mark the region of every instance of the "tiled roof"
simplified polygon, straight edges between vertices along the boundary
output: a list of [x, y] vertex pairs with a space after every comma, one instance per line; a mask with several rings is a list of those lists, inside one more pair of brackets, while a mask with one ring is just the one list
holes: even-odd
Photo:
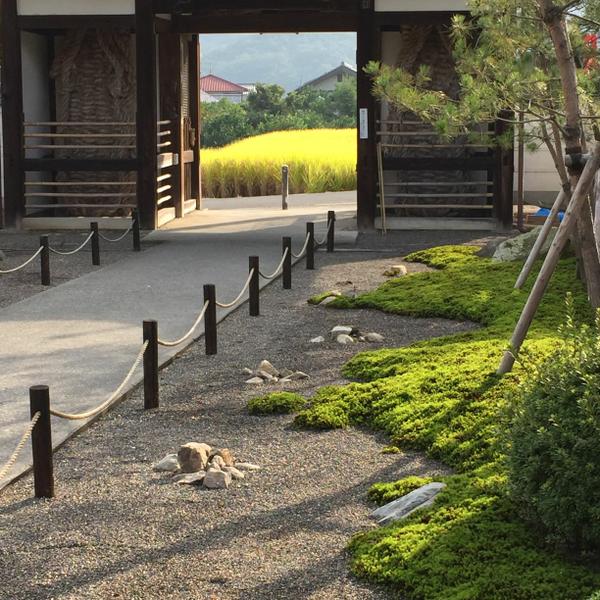
[[226, 80], [217, 76], [211, 74], [201, 77], [200, 82], [201, 90], [210, 93], [237, 93], [242, 94], [248, 91], [245, 87]]

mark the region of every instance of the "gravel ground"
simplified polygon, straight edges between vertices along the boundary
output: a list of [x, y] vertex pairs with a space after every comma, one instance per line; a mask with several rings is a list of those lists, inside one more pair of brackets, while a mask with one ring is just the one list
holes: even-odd
[[[340, 366], [359, 349], [374, 348], [375, 344], [344, 347], [330, 341], [320, 345], [307, 343], [310, 338], [327, 332], [339, 323], [385, 334], [387, 345], [398, 346], [418, 340], [470, 329], [474, 325], [437, 319], [410, 319], [367, 310], [345, 312], [307, 305], [308, 296], [333, 288], [363, 291], [381, 282], [384, 268], [399, 261], [391, 254], [340, 252], [333, 255], [317, 254], [317, 271], [308, 272], [300, 265], [294, 269], [294, 290], [283, 291], [279, 280], [261, 293], [262, 317], [250, 319], [245, 304], [219, 326], [219, 355], [206, 358], [202, 343], [194, 344], [161, 373], [161, 409], [144, 414], [139, 390], [82, 434], [68, 442], [55, 456], [56, 498], [51, 501], [32, 500], [32, 477], [26, 477], [0, 494], [0, 599], [165, 599], [380, 599], [394, 597], [391, 591], [369, 585], [350, 576], [345, 548], [351, 535], [372, 526], [366, 492], [372, 482], [397, 479], [410, 474], [428, 475], [446, 472], [442, 466], [417, 453], [381, 454], [386, 438], [366, 430], [311, 432], [294, 430], [289, 416], [260, 417], [247, 415], [244, 403], [259, 390], [244, 384], [243, 366], [254, 367], [265, 357], [277, 366], [304, 370], [311, 379], [286, 386], [309, 396], [322, 385], [342, 382]], [[220, 492], [178, 486], [151, 471], [151, 464], [188, 441], [204, 441], [214, 446], [229, 447], [239, 459], [260, 463], [262, 470]], [[277, 384], [259, 387], [261, 393], [281, 389]], [[407, 264], [410, 270], [424, 268]]]
[[[51, 284], [55, 286], [128, 257], [132, 251], [132, 238], [130, 233], [120, 242], [108, 243], [101, 240], [101, 267], [92, 267], [91, 248], [90, 243], [79, 252], [71, 256], [51, 255]], [[40, 260], [37, 258], [22, 270], [11, 274], [1, 275], [0, 296], [0, 308], [27, 298], [48, 289], [40, 284]], [[5, 260], [0, 260], [0, 270], [8, 270], [25, 262], [39, 247], [40, 232], [17, 232], [0, 230], [0, 250], [5, 256]], [[60, 251], [71, 251], [78, 247], [89, 234], [89, 232], [64, 231], [50, 233], [50, 245]], [[103, 231], [102, 234], [111, 238], [116, 238], [122, 233], [117, 231]]]

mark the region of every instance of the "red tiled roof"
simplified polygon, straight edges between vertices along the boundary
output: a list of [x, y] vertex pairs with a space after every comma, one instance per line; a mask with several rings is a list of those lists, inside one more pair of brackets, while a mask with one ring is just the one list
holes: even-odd
[[211, 75], [204, 76], [200, 78], [200, 82], [201, 90], [210, 93], [246, 93], [248, 90], [242, 86], [236, 84], [214, 75], [210, 74]]

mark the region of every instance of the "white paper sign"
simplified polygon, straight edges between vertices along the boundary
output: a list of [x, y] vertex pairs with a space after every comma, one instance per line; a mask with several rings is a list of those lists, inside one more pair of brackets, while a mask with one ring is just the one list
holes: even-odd
[[359, 123], [360, 139], [369, 139], [368, 108], [361, 108], [359, 111]]

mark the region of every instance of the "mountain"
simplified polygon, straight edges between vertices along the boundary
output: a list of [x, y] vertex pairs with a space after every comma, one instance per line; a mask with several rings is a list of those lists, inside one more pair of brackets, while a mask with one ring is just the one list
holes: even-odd
[[356, 35], [352, 33], [320, 33], [314, 34], [234, 34], [200, 35], [202, 53], [202, 74], [214, 74], [237, 83], [277, 83], [289, 91], [337, 66], [343, 61], [356, 65]]

